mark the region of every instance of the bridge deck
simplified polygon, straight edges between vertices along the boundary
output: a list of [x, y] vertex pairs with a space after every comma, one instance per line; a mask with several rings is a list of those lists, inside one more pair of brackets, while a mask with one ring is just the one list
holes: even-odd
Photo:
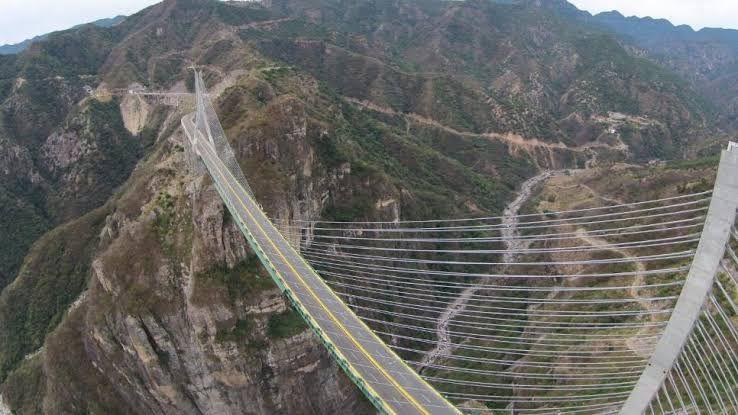
[[191, 114], [183, 119], [183, 124], [212, 177], [218, 191], [249, 242], [281, 289], [289, 298], [349, 375], [378, 409], [389, 414], [459, 414], [458, 410], [421, 378], [378, 338], [325, 283], [281, 234], [242, 185], [234, 178], [196, 127]]

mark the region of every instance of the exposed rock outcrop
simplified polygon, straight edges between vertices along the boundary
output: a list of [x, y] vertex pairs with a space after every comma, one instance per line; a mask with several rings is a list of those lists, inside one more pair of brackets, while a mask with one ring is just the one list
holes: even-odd
[[136, 135], [140, 134], [146, 124], [150, 111], [151, 111], [150, 106], [142, 97], [133, 95], [126, 95], [122, 100], [120, 108], [121, 108], [121, 113], [125, 127], [132, 135]]
[[[78, 326], [85, 357], [92, 366], [72, 375], [79, 378], [89, 369], [104, 383], [115, 385], [116, 403], [137, 413], [168, 414], [191, 413], [213, 414], [274, 413], [305, 414], [342, 413], [371, 413], [372, 409], [329, 356], [325, 349], [290, 310], [289, 306], [255, 259], [235, 224], [230, 221], [222, 203], [207, 177], [187, 176], [181, 152], [163, 152], [147, 175], [138, 178], [143, 187], [132, 186], [121, 198], [122, 206], [111, 216], [102, 232], [103, 242], [92, 267], [94, 279], [80, 306], [64, 325]], [[51, 385], [43, 404], [48, 413], [65, 412], [111, 398], [100, 396], [80, 382], [62, 386], [57, 382], [70, 374], [52, 362], [62, 358], [54, 346], [47, 353], [46, 372]], [[285, 334], [278, 327], [285, 318], [297, 326]], [[63, 341], [66, 332], [64, 326], [53, 335], [52, 343]], [[165, 145], [169, 148], [181, 143], [178, 133]]]

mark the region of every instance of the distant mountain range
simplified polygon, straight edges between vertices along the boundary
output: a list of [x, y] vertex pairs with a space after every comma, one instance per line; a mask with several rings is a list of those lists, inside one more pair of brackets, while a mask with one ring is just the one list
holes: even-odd
[[687, 81], [716, 107], [720, 125], [728, 129], [738, 128], [738, 30], [714, 28], [706, 28], [696, 31], [686, 25], [675, 25], [664, 19], [626, 17], [616, 11], [611, 11], [584, 18], [584, 20], [617, 33], [625, 41], [645, 50], [648, 58], [673, 71]]
[[738, 29], [706, 28], [696, 31], [687, 25], [674, 25], [670, 21], [661, 18], [626, 16], [617, 11], [604, 12], [594, 15], [582, 10], [565, 0], [494, 0], [498, 2], [524, 4], [545, 9], [564, 18], [574, 19], [584, 23], [592, 29], [605, 30], [616, 35], [620, 43], [629, 48], [629, 53], [642, 56], [673, 72], [690, 83], [692, 87], [711, 103], [718, 118], [718, 124], [728, 130], [735, 130], [738, 126]]
[[[25, 50], [34, 42], [42, 40], [48, 37], [52, 32], [33, 37], [15, 44], [7, 44], [0, 46], [0, 55], [16, 54]], [[76, 29], [84, 25], [89, 24], [101, 27], [111, 27], [116, 25], [123, 21], [126, 16], [120, 15], [115, 17], [100, 19], [95, 21], [74, 26], [68, 30]]]

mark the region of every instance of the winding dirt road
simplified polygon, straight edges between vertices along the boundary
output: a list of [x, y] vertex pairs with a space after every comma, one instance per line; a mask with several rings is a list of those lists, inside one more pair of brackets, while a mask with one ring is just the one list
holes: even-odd
[[[631, 261], [635, 265], [637, 273], [633, 279], [629, 292], [630, 296], [638, 301], [639, 306], [646, 311], [652, 311], [656, 308], [652, 302], [645, 299], [639, 292], [639, 287], [645, 284], [645, 279], [644, 274], [647, 270], [646, 266], [643, 262], [638, 260], [630, 253], [626, 250], [610, 246], [612, 244], [603, 239], [586, 235], [583, 228], [577, 230], [577, 236], [591, 246], [604, 247]], [[643, 327], [636, 332], [633, 336], [627, 338], [625, 344], [638, 356], [646, 358], [650, 356], [653, 350], [654, 345], [652, 341], [648, 341], [642, 338], [648, 334], [654, 334], [654, 329], [651, 327]]]

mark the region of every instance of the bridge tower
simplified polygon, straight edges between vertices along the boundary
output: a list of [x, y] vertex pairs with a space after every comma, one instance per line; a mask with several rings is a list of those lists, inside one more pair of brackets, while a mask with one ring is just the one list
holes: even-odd
[[738, 208], [738, 146], [732, 142], [728, 148], [722, 152], [716, 180], [709, 208], [699, 243], [686, 280], [669, 320], [644, 371], [620, 411], [620, 415], [635, 415], [644, 414], [671, 372], [685, 345], [694, 331], [695, 325], [712, 289], [721, 261], [726, 253], [726, 249], [736, 218], [736, 212]]

